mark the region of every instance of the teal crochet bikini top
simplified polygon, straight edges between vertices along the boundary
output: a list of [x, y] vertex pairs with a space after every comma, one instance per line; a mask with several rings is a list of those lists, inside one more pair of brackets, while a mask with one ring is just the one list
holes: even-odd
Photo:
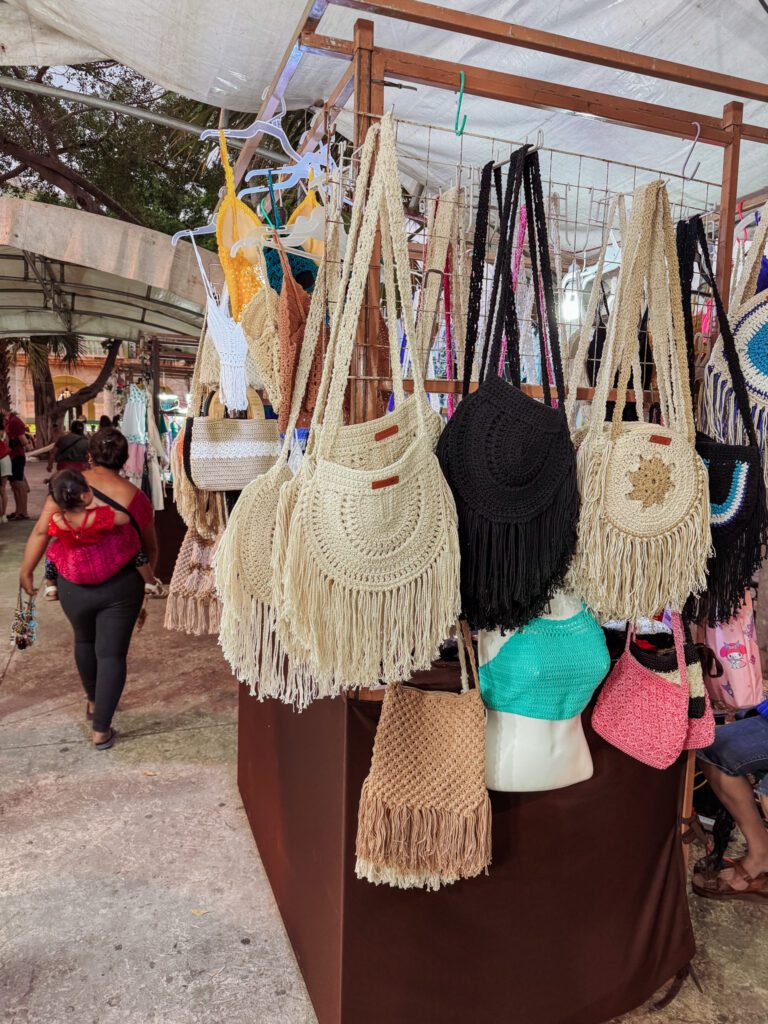
[[[610, 667], [610, 659], [603, 631], [591, 614], [583, 606], [580, 612], [566, 619], [539, 618], [503, 639], [500, 648], [492, 641], [495, 652], [479, 669], [480, 690], [484, 704], [490, 709], [544, 720], [565, 720], [581, 714]], [[480, 653], [482, 658], [484, 644], [481, 638]]]

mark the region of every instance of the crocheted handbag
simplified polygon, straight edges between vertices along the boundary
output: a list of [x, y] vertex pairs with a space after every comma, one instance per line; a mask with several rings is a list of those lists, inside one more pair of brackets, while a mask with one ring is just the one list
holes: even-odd
[[219, 633], [221, 603], [216, 592], [212, 563], [217, 542], [203, 539], [190, 529], [186, 533], [175, 564], [169, 588], [164, 621], [164, 628], [197, 636]]
[[[297, 368], [302, 348], [303, 339], [311, 301], [310, 295], [296, 284], [288, 266], [287, 255], [279, 239], [275, 236], [279, 255], [284, 267], [282, 287], [278, 303], [277, 320], [278, 327], [280, 392], [282, 403], [278, 419], [278, 428], [281, 433], [286, 431], [291, 409], [291, 404]], [[301, 427], [309, 426], [316, 400], [323, 366], [323, 345], [317, 344], [296, 426]]]
[[220, 418], [208, 414], [213, 395], [211, 391], [205, 403], [202, 416], [188, 417], [185, 425], [184, 442], [192, 482], [198, 489], [206, 491], [239, 491], [273, 465], [280, 451], [277, 423], [274, 419], [251, 419], [229, 418]]
[[593, 728], [603, 739], [635, 759], [654, 768], [663, 769], [673, 764], [684, 748], [688, 731], [689, 688], [681, 616], [677, 612], [671, 617], [677, 662], [677, 672], [659, 673], [641, 663], [630, 645], [635, 633], [633, 624], [628, 628], [624, 653], [612, 670], [599, 694], [592, 718]]
[[713, 272], [703, 223], [699, 215], [677, 225], [677, 238], [690, 377], [693, 384], [693, 355], [692, 282], [696, 252], [700, 251], [704, 278], [711, 287], [719, 324], [722, 350], [745, 436], [746, 444], [725, 444], [700, 431], [696, 436], [696, 448], [708, 471], [713, 552], [707, 564], [707, 590], [703, 596], [690, 602], [689, 614], [698, 619], [706, 616], [709, 626], [730, 620], [738, 611], [744, 599], [744, 595], [761, 563], [768, 538], [768, 513], [765, 484], [760, 461], [760, 450], [739, 357]]
[[[694, 426], [687, 369], [679, 278], [668, 196], [663, 182], [657, 180], [636, 190], [624, 244], [616, 294], [589, 424], [578, 450], [577, 465], [582, 504], [570, 584], [600, 618], [633, 619], [652, 616], [668, 605], [679, 612], [691, 594], [704, 589], [705, 571], [710, 548], [710, 513], [706, 471], [694, 447]], [[664, 426], [643, 422], [622, 422], [629, 374], [641, 381], [637, 345], [637, 330], [646, 281], [650, 331]], [[603, 246], [585, 320], [588, 337], [597, 304], [605, 251]], [[605, 424], [606, 405], [617, 367], [620, 373], [612, 422]], [[579, 367], [575, 361], [568, 407], [571, 416]], [[588, 341], [579, 348], [586, 352]]]
[[[540, 614], [565, 576], [575, 544], [579, 502], [574, 452], [564, 412], [565, 393], [550, 267], [538, 154], [527, 154], [525, 147], [513, 155], [501, 209], [501, 229], [484, 344], [480, 360], [480, 384], [476, 392], [468, 393], [477, 339], [493, 164], [483, 168], [473, 252], [462, 401], [442, 434], [437, 449], [440, 465], [453, 493], [458, 511], [461, 558], [461, 595], [463, 612], [473, 626], [485, 629], [519, 627]], [[512, 282], [514, 232], [521, 182], [525, 190], [529, 245], [539, 328], [544, 404], [521, 392], [519, 333]], [[499, 376], [502, 339], [506, 333], [512, 384]], [[547, 367], [549, 358], [554, 372], [557, 400], [553, 404]], [[497, 169], [496, 190], [499, 195], [502, 179]]]
[[[761, 211], [761, 218], [746, 258], [743, 272], [730, 303], [733, 340], [749, 402], [755, 432], [761, 452], [764, 474], [768, 483], [768, 337], [768, 290], [755, 294], [762, 257], [768, 238], [768, 202]], [[700, 428], [718, 441], [738, 445], [750, 444], [741, 407], [742, 402], [725, 349], [725, 339], [721, 337], [715, 345], [705, 371], [700, 408]]]
[[13, 615], [10, 633], [11, 646], [19, 650], [25, 650], [35, 644], [37, 637], [37, 620], [35, 595], [26, 597], [20, 587], [18, 594], [17, 606]]
[[[412, 359], [417, 435], [397, 460], [381, 468], [351, 468], [336, 461], [333, 448], [342, 424], [342, 407], [377, 224], [380, 219], [386, 280], [393, 257], [407, 341], [415, 339], [408, 256], [392, 119], [388, 114], [380, 121], [376, 166], [369, 193], [358, 181], [356, 202], [366, 203], [349, 283], [334, 311], [334, 365], [311, 474], [303, 483], [293, 511], [284, 565], [283, 614], [296, 639], [307, 651], [318, 676], [350, 680], [361, 686], [410, 678], [414, 671], [427, 668], [459, 613], [459, 555], [455, 505], [433, 452], [422, 371], [418, 359]], [[362, 455], [367, 465], [378, 459], [376, 434]], [[387, 287], [390, 326], [396, 313]], [[392, 362], [393, 379], [401, 378], [399, 360]], [[390, 432], [386, 417], [382, 417], [380, 430]]]
[[[487, 870], [491, 860], [491, 807], [485, 783], [484, 712], [478, 688], [471, 639], [464, 623], [458, 630], [462, 680], [460, 693], [422, 690], [397, 683], [387, 686], [375, 738], [371, 767], [360, 794], [356, 848], [356, 877], [402, 889], [419, 888], [435, 891], [460, 879], [473, 877]], [[464, 646], [470, 659], [475, 687], [469, 689]]]

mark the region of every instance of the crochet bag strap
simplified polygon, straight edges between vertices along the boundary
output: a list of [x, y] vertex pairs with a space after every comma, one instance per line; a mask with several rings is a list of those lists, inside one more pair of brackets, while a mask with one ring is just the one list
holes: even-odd
[[461, 619], [456, 622], [455, 630], [457, 639], [457, 647], [461, 673], [461, 693], [469, 692], [469, 676], [467, 670], [467, 660], [469, 660], [474, 688], [479, 690], [479, 681], [473, 643], [467, 620]]
[[541, 357], [541, 373], [545, 404], [552, 405], [549, 377], [547, 370], [547, 348], [551, 360], [556, 386], [558, 407], [564, 411], [565, 388], [557, 317], [549, 252], [547, 229], [538, 151], [527, 155], [525, 159], [524, 188], [528, 213], [529, 245], [537, 315]]
[[[376, 166], [364, 211], [359, 240], [354, 253], [354, 263], [343, 303], [337, 304], [336, 315], [338, 322], [334, 364], [318, 446], [321, 456], [329, 454], [342, 420], [342, 407], [355, 341], [357, 325], [362, 306], [377, 224], [381, 224], [383, 258], [386, 263], [393, 260], [395, 277], [401, 298], [401, 310], [411, 359], [419, 434], [424, 436], [427, 430], [424, 406], [426, 394], [420, 360], [414, 357], [415, 330], [408, 251], [403, 214], [393, 126], [391, 114], [386, 114], [380, 121]], [[392, 379], [402, 384], [402, 368], [399, 358], [392, 362]], [[397, 310], [392, 304], [395, 296], [387, 296], [388, 316], [397, 318]]]
[[768, 238], [768, 200], [760, 211], [760, 221], [747, 254], [742, 272], [731, 299], [730, 307], [736, 314], [740, 307], [755, 294], [762, 258]]
[[[750, 444], [755, 448], [759, 447], [749, 399], [743, 374], [730, 323], [722, 302], [711, 262], [704, 225], [700, 215], [692, 219], [707, 279], [711, 287], [723, 344], [723, 351], [729, 371], [738, 406]], [[684, 295], [686, 309], [690, 310], [690, 293]], [[693, 326], [691, 320], [691, 348], [693, 340]]]
[[[682, 616], [674, 611], [671, 615], [672, 631], [676, 654], [677, 666], [681, 681], [681, 685], [688, 693], [689, 685], [685, 654], [685, 644], [686, 640]], [[629, 651], [631, 640], [636, 636], [636, 626], [635, 622], [628, 622], [627, 634], [625, 646], [625, 651]]]
[[[600, 250], [587, 307], [580, 331], [577, 348], [573, 361], [565, 405], [569, 426], [572, 431], [575, 427], [575, 412], [578, 386], [588, 353], [598, 307], [602, 297], [605, 306], [606, 322], [610, 323], [610, 313], [604, 289], [604, 272], [610, 237], [617, 211], [619, 215], [621, 237], [624, 245], [627, 229], [625, 195], [616, 193], [612, 198], [604, 225]], [[608, 360], [607, 341], [599, 364]]]
[[475, 357], [477, 336], [478, 331], [485, 269], [485, 254], [487, 239], [491, 184], [494, 167], [492, 160], [483, 167], [481, 174], [473, 247], [469, 289], [462, 397], [468, 394]]
[[484, 380], [491, 375], [499, 376], [502, 341], [506, 333], [513, 382], [519, 387], [520, 380], [519, 326], [512, 283], [512, 272], [514, 245], [514, 233], [523, 178], [526, 147], [522, 147], [511, 156], [506, 188], [500, 213], [499, 243], [494, 268], [493, 285], [482, 356], [480, 379]]

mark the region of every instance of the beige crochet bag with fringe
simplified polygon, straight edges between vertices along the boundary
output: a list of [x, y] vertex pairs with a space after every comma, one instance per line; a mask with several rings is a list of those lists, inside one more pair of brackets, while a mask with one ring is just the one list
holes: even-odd
[[[291, 443], [315, 357], [325, 313], [328, 256], [320, 264], [310, 305], [294, 383], [285, 437], [278, 459], [269, 471], [249, 484], [240, 495], [220, 542], [215, 560], [216, 585], [223, 603], [219, 639], [224, 655], [237, 678], [248, 685], [252, 696], [287, 698], [301, 710], [317, 693], [318, 687], [307, 667], [301, 660], [292, 661], [282, 647], [276, 629], [277, 619], [272, 564], [272, 550], [280, 491], [293, 480], [288, 461]], [[325, 247], [326, 254], [335, 253], [335, 231]]]
[[[473, 877], [486, 871], [491, 859], [491, 808], [485, 781], [485, 713], [479, 690], [472, 641], [465, 623], [456, 628], [462, 680], [461, 693], [422, 690], [397, 683], [387, 686], [376, 734], [370, 772], [363, 785], [360, 797], [356, 846], [356, 875], [371, 882], [399, 888], [424, 888], [434, 891], [459, 879]], [[474, 688], [469, 690], [464, 646], [471, 662]]]
[[[695, 433], [687, 371], [681, 295], [673, 227], [667, 190], [660, 180], [636, 189], [622, 256], [622, 263], [589, 425], [576, 455], [581, 502], [577, 549], [571, 567], [571, 584], [600, 618], [634, 619], [653, 616], [666, 606], [680, 612], [690, 594], [704, 590], [706, 564], [710, 548], [710, 512], [707, 473], [694, 447]], [[641, 380], [637, 359], [637, 325], [640, 319], [644, 287], [646, 291], [663, 426], [642, 422], [621, 422], [629, 376], [635, 363], [634, 380]], [[606, 403], [618, 369], [618, 392], [611, 423], [605, 423]], [[585, 325], [594, 309], [602, 266], [596, 276]], [[570, 389], [574, 396], [580, 367], [576, 359]]]
[[[460, 611], [457, 520], [454, 502], [433, 452], [420, 359], [412, 359], [417, 429], [414, 439], [397, 459], [384, 467], [368, 468], [368, 455], [377, 460], [375, 433], [362, 454], [363, 468], [342, 465], [333, 454], [342, 423], [342, 406], [377, 224], [381, 222], [385, 268], [393, 257], [407, 339], [415, 339], [408, 256], [391, 114], [380, 121], [375, 170], [367, 199], [358, 183], [358, 195], [366, 204], [349, 285], [335, 311], [338, 333], [334, 351], [334, 367], [311, 475], [302, 485], [293, 513], [284, 564], [283, 617], [296, 640], [307, 651], [313, 672], [320, 678], [347, 679], [362, 687], [409, 678], [416, 671], [428, 667]], [[402, 384], [399, 359], [391, 367], [399, 390]], [[390, 305], [388, 323], [393, 324], [397, 313]], [[387, 417], [379, 419], [382, 431], [388, 430]]]

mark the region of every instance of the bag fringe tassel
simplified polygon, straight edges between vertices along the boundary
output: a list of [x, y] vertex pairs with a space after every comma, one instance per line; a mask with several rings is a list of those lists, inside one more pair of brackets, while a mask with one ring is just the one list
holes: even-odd
[[283, 633], [288, 628], [309, 653], [311, 668], [322, 678], [336, 677], [340, 667], [352, 686], [374, 686], [380, 682], [408, 680], [416, 671], [429, 669], [438, 654], [439, 644], [449, 633], [459, 614], [459, 553], [456, 532], [449, 531], [447, 544], [419, 576], [393, 589], [372, 591], [351, 586], [328, 577], [310, 555], [308, 546], [294, 522], [294, 531], [285, 556]]
[[573, 560], [569, 583], [598, 617], [635, 620], [642, 617], [651, 617], [669, 605], [672, 612], [682, 610], [691, 594], [698, 595], [706, 588], [706, 562], [712, 552], [710, 532], [710, 509], [708, 500], [700, 502], [675, 528], [660, 536], [643, 537], [630, 535], [616, 527], [602, 515], [609, 455], [607, 447], [580, 448], [577, 464], [582, 502], [577, 550]]
[[461, 559], [461, 590], [463, 611], [473, 628], [489, 630], [498, 628], [517, 629], [544, 613], [556, 590], [562, 588], [576, 546], [579, 502], [575, 464], [563, 480], [550, 506], [526, 522], [497, 523], [489, 520], [480, 512], [466, 504], [458, 494], [454, 494], [458, 512]]
[[186, 633], [188, 635], [201, 636], [215, 634], [219, 631], [221, 615], [221, 602], [214, 596], [203, 598], [193, 595], [170, 593], [167, 599], [164, 622], [164, 629]]
[[491, 805], [487, 792], [480, 805], [463, 815], [441, 808], [393, 806], [370, 794], [367, 779], [362, 788], [359, 808], [356, 850], [356, 876], [376, 884], [384, 884], [403, 889], [422, 888], [432, 891], [461, 879], [471, 878], [486, 872], [491, 860]]

